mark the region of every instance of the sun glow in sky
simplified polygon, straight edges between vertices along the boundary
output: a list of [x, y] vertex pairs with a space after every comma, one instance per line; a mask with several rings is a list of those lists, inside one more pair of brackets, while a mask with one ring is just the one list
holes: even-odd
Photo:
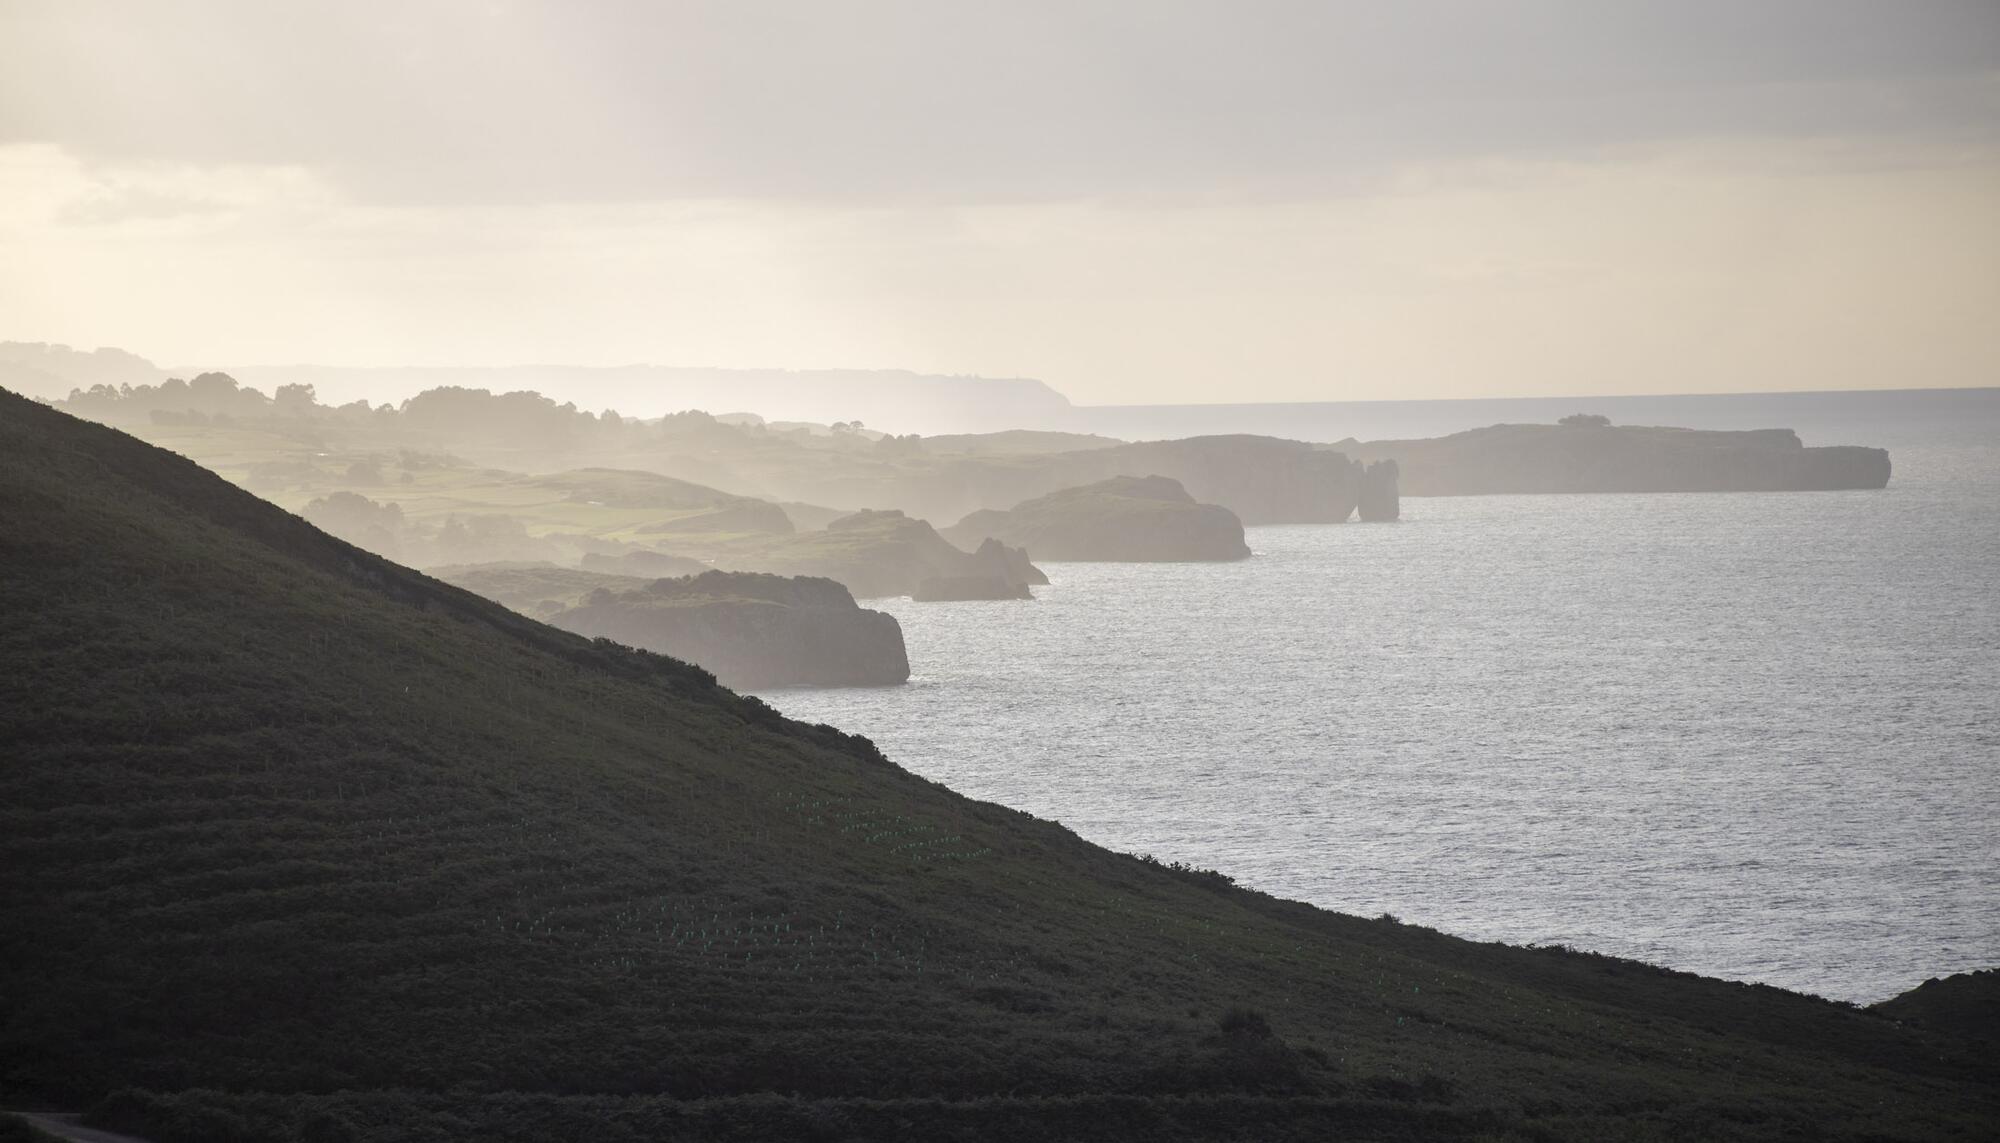
[[2000, 377], [2000, 10], [1988, 2], [1348, 4], [460, 4], [30, 3], [0, 5], [0, 338], [121, 346], [169, 365], [566, 363], [888, 368], [1040, 378], [1085, 404], [1990, 385]]

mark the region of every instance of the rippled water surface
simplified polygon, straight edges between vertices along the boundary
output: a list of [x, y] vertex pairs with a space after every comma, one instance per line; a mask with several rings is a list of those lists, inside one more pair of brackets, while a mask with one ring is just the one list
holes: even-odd
[[1944, 973], [2000, 963], [2000, 828], [2000, 459], [1990, 447], [1898, 450], [1896, 483], [1882, 492], [1408, 499], [1401, 524], [1252, 528], [1253, 560], [1223, 565], [1054, 564], [1034, 603], [921, 604], [877, 600], [903, 622], [916, 677], [904, 688], [780, 692], [766, 697], [788, 714], [870, 735], [898, 762], [966, 793], [1059, 820], [1095, 842], [1223, 870], [1260, 889], [1359, 914], [1383, 912], [1473, 938], [1576, 945], [1692, 970], [1869, 1002]]

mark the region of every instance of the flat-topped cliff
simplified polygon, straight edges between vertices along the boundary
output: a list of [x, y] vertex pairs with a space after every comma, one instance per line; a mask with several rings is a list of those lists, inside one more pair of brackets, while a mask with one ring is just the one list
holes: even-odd
[[1225, 507], [1197, 502], [1177, 480], [1152, 474], [1144, 477], [1121, 476], [1027, 500], [1006, 511], [986, 510], [972, 513], [943, 534], [963, 548], [991, 540], [1023, 548], [1034, 558], [1063, 561], [1216, 561], [1248, 558], [1241, 519]]
[[1337, 443], [1326, 448], [1367, 461], [1394, 459], [1400, 466], [1400, 492], [1416, 496], [1535, 493], [1695, 492], [1872, 489], [1886, 486], [1892, 469], [1886, 450], [1853, 446], [1806, 447], [1792, 429], [1728, 431], [1577, 423], [1550, 425], [1497, 425], [1430, 439]]
[[444, 569], [440, 578], [581, 636], [599, 637], [692, 662], [712, 672], [722, 684], [742, 691], [790, 686], [897, 685], [909, 677], [907, 653], [898, 621], [886, 613], [860, 608], [845, 587], [828, 579], [708, 570], [698, 575], [647, 580], [557, 568], [513, 566]]

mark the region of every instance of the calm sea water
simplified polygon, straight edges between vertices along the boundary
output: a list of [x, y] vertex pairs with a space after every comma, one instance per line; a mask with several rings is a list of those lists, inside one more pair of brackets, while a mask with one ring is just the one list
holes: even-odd
[[1262, 890], [1357, 914], [1385, 912], [1471, 938], [1571, 945], [1856, 1001], [1877, 1000], [1935, 976], [2000, 962], [2000, 423], [1959, 416], [1928, 425], [1854, 426], [1848, 440], [1892, 446], [1897, 476], [1884, 492], [1556, 497], [1525, 496], [1407, 500], [1401, 524], [1252, 528], [1253, 560], [1223, 565], [1052, 564], [1034, 603], [876, 604], [903, 622], [915, 677], [901, 688], [779, 692], [765, 696], [788, 714], [870, 735], [900, 763], [966, 793], [1057, 819], [1100, 844], [1221, 869]]

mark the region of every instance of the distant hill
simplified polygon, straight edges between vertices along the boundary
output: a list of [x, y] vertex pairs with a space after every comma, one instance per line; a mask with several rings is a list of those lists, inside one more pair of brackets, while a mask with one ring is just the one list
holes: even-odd
[[1110, 437], [1065, 432], [1015, 429], [974, 434], [948, 434], [925, 436], [922, 441], [923, 450], [934, 455], [995, 456], [1039, 455], [1113, 447], [1126, 442]]
[[643, 365], [604, 367], [552, 365], [485, 367], [345, 367], [310, 365], [224, 365], [204, 363], [167, 368], [122, 349], [107, 347], [88, 352], [48, 343], [0, 342], [0, 385], [36, 399], [60, 400], [77, 388], [155, 384], [167, 379], [220, 372], [268, 395], [285, 386], [309, 386], [328, 404], [399, 404], [423, 391], [441, 388], [489, 389], [496, 392], [531, 391], [560, 395], [560, 400], [592, 412], [614, 409], [627, 416], [652, 417], [693, 409], [719, 414], [750, 412], [760, 421], [859, 422], [897, 433], [985, 433], [1061, 423], [1073, 408], [1065, 397], [1039, 380], [927, 374], [895, 369], [737, 369]]
[[966, 798], [901, 770], [861, 738], [790, 722], [689, 665], [551, 629], [334, 539], [180, 457], [0, 392], [0, 1097], [13, 1106], [97, 1106], [98, 1122], [160, 1140], [679, 1139], [1969, 1139], [1997, 1126], [1993, 1063], [1953, 1037], [1813, 998], [1564, 951], [1479, 945], [1392, 922], [1342, 916], [1232, 888], [1225, 877], [1105, 852], [1053, 823]]
[[716, 414], [749, 411], [769, 421], [856, 422], [898, 433], [986, 432], [1061, 421], [1071, 408], [1068, 399], [1038, 380], [919, 374], [902, 370], [802, 370], [698, 368], [645, 365], [606, 367], [540, 365], [487, 368], [347, 368], [307, 365], [210, 365], [268, 393], [285, 384], [312, 384], [324, 400], [339, 403], [360, 398], [395, 403], [425, 390], [448, 386], [560, 394], [562, 400], [590, 410], [614, 409], [626, 416], [653, 417], [694, 408]]
[[154, 384], [166, 379], [167, 372], [144, 358], [116, 348], [102, 348], [92, 351], [79, 351], [65, 345], [45, 343], [0, 341], [0, 387], [34, 398], [60, 401], [73, 390], [102, 386]]

